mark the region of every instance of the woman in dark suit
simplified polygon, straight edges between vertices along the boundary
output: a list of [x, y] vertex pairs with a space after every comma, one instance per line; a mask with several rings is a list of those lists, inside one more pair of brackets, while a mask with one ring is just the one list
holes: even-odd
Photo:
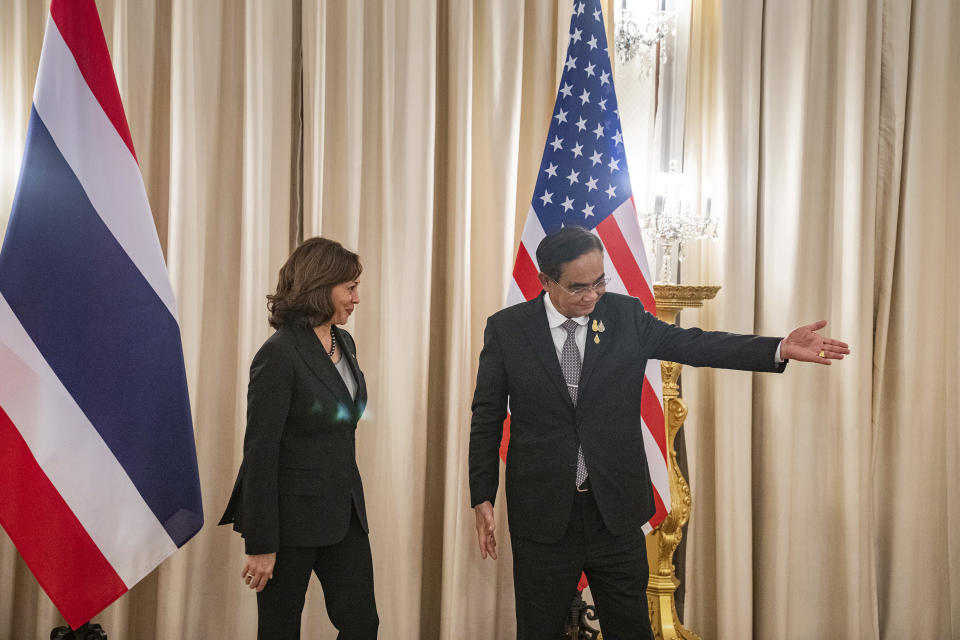
[[268, 297], [269, 322], [277, 330], [261, 347], [251, 364], [244, 455], [232, 495], [220, 524], [231, 524], [244, 537], [246, 556], [242, 571], [243, 580], [258, 593], [258, 640], [299, 638], [301, 614], [311, 571], [316, 573], [323, 589], [327, 611], [342, 640], [376, 638], [379, 623], [374, 596], [372, 564], [362, 484], [355, 458], [355, 431], [366, 402], [366, 386], [356, 358], [353, 337], [338, 326], [344, 324], [359, 302], [358, 281], [362, 268], [358, 256], [330, 239], [312, 238], [299, 245], [281, 269], [276, 293]]

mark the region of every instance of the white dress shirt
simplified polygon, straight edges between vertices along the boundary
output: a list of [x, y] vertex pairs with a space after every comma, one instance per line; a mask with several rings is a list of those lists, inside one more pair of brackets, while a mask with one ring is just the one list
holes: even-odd
[[[561, 358], [562, 349], [567, 337], [567, 332], [562, 326], [568, 318], [559, 312], [552, 303], [549, 294], [544, 294], [544, 301], [548, 323], [555, 346], [558, 360]], [[589, 316], [579, 316], [581, 317], [570, 318], [578, 324], [574, 336], [581, 362], [583, 361], [588, 330], [587, 326], [589, 321]]]

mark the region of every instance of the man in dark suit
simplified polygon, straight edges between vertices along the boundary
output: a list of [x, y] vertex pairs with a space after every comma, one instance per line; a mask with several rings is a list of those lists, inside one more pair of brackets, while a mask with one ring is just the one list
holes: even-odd
[[655, 513], [641, 430], [641, 389], [647, 359], [653, 358], [692, 365], [756, 371], [782, 372], [789, 358], [825, 364], [850, 352], [846, 344], [815, 334], [826, 322], [800, 327], [784, 339], [677, 328], [653, 317], [636, 298], [605, 292], [603, 248], [598, 237], [579, 227], [566, 227], [544, 238], [536, 252], [544, 293], [532, 300], [505, 309], [488, 318], [480, 359], [473, 408], [469, 456], [471, 503], [475, 510], [481, 556], [497, 558], [493, 509], [499, 478], [498, 449], [509, 404], [511, 435], [506, 464], [506, 492], [513, 553], [518, 639], [557, 639], [582, 570], [587, 574], [606, 640], [652, 638], [646, 596], [648, 572], [642, 525]]

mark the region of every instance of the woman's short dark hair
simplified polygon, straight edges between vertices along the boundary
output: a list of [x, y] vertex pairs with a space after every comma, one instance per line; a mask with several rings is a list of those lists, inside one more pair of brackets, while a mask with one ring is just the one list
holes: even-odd
[[540, 271], [556, 282], [560, 280], [563, 265], [593, 251], [603, 252], [603, 245], [599, 237], [593, 234], [583, 227], [571, 225], [549, 234], [540, 242], [536, 250], [536, 257]]
[[320, 237], [307, 239], [295, 249], [280, 270], [276, 293], [267, 296], [270, 325], [275, 328], [287, 326], [313, 327], [327, 322], [333, 315], [334, 310], [331, 298], [331, 290], [337, 285], [355, 280], [360, 276], [363, 269], [358, 255], [346, 249], [338, 242]]

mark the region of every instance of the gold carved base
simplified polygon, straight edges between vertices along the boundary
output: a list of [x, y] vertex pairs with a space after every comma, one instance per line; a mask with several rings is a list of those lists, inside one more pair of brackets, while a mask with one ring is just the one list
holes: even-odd
[[[682, 538], [684, 525], [688, 522], [692, 505], [690, 489], [677, 464], [675, 439], [685, 420], [688, 410], [679, 393], [679, 378], [682, 365], [661, 360], [663, 387], [663, 403], [666, 430], [671, 499], [670, 512], [661, 524], [646, 537], [650, 576], [647, 592], [650, 617], [654, 635], [659, 640], [701, 640], [699, 635], [683, 627], [678, 618], [674, 597], [679, 581], [676, 577], [673, 556]], [[684, 308], [701, 307], [704, 300], [713, 299], [721, 287], [711, 286], [654, 285], [654, 290], [658, 317], [665, 322], [675, 323], [677, 313]]]

